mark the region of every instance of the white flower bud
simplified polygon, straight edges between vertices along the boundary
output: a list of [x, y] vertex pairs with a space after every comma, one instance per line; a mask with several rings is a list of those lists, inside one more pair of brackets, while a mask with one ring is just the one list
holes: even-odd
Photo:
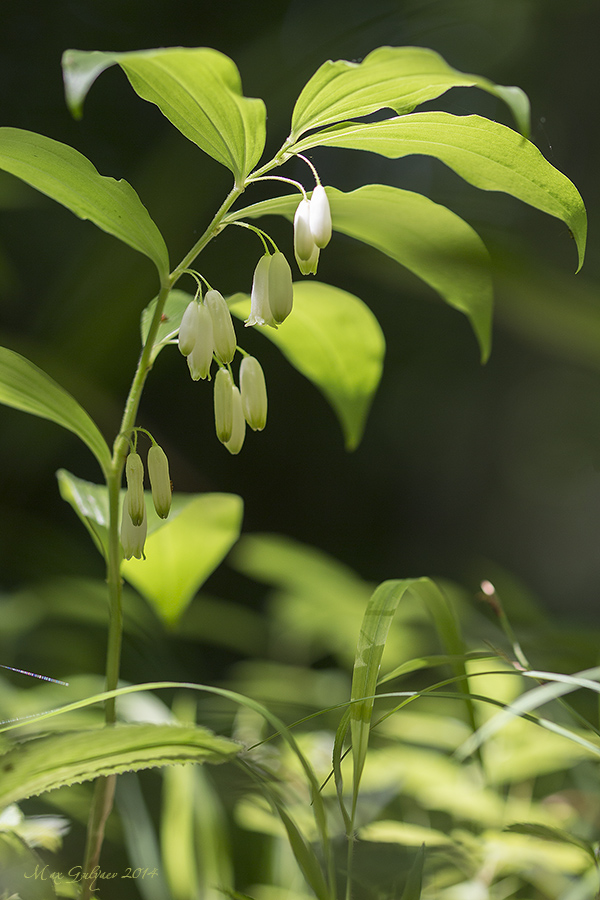
[[142, 460], [139, 454], [131, 452], [127, 457], [126, 462], [126, 472], [127, 490], [125, 500], [125, 506], [134, 526], [141, 525], [145, 512], [144, 490], [143, 486], [144, 472]]
[[296, 211], [294, 221], [294, 249], [299, 268], [301, 261], [308, 261], [312, 257], [316, 245], [314, 239], [311, 229], [310, 220], [310, 201], [307, 199], [302, 199], [299, 204]]
[[320, 184], [315, 187], [310, 200], [310, 209], [309, 218], [310, 228], [314, 242], [318, 248], [322, 249], [327, 246], [331, 238], [332, 232], [332, 222], [329, 202], [326, 193], [325, 188]]
[[260, 325], [268, 325], [275, 326], [269, 303], [269, 270], [272, 257], [267, 253], [261, 257], [257, 265], [254, 273], [251, 297], [251, 308], [250, 315], [245, 322], [245, 326]]
[[221, 293], [215, 290], [209, 290], [205, 297], [205, 303], [209, 311], [212, 320], [214, 347], [215, 352], [220, 362], [225, 365], [232, 361], [236, 350], [236, 336], [230, 312]]
[[232, 388], [232, 399], [233, 403], [232, 420], [232, 430], [230, 439], [224, 445], [232, 455], [237, 455], [240, 451], [243, 445], [245, 434], [246, 422], [244, 416], [241, 397], [239, 389], [234, 385]]
[[147, 520], [144, 506], [144, 515], [140, 525], [134, 525], [125, 504], [122, 512], [121, 529], [120, 538], [125, 560], [133, 557], [140, 559], [145, 558], [144, 552], [144, 546], [147, 534]]
[[286, 258], [281, 252], [277, 251], [271, 258], [268, 277], [268, 301], [274, 321], [279, 325], [285, 320], [292, 310], [293, 300], [292, 272]]
[[231, 439], [233, 423], [233, 383], [229, 371], [224, 368], [219, 368], [214, 381], [214, 407], [216, 434], [218, 438], [222, 443], [226, 443]]
[[187, 356], [188, 365], [193, 380], [205, 379], [209, 374], [213, 356], [214, 343], [213, 336], [213, 328], [211, 316], [205, 304], [197, 304], [196, 337], [192, 350]]
[[164, 450], [159, 446], [153, 443], [148, 452], [147, 463], [154, 507], [159, 517], [164, 519], [168, 517], [171, 506], [172, 494], [168, 460]]
[[245, 356], [242, 361], [240, 367], [240, 388], [243, 412], [247, 422], [254, 431], [260, 431], [265, 427], [267, 416], [267, 396], [265, 380], [263, 371], [257, 359], [251, 356]]
[[198, 319], [198, 312], [199, 304], [193, 299], [188, 305], [183, 315], [180, 326], [178, 341], [179, 349], [183, 356], [187, 356], [191, 353], [197, 338], [199, 324]]

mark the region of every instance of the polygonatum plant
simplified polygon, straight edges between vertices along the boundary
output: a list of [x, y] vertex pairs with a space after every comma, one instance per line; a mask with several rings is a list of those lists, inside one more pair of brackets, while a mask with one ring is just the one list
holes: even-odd
[[[11, 785], [10, 803], [36, 792], [98, 774], [90, 819], [84, 871], [97, 866], [118, 772], [184, 760], [223, 761], [236, 752], [232, 743], [191, 726], [174, 732], [116, 725], [115, 694], [119, 677], [122, 625], [121, 578], [126, 578], [146, 597], [167, 625], [175, 623], [200, 586], [236, 541], [241, 525], [242, 499], [228, 494], [172, 495], [166, 454], [137, 420], [145, 381], [159, 352], [176, 343], [194, 380], [214, 380], [216, 436], [233, 455], [241, 452], [247, 428], [260, 432], [267, 422], [267, 382], [260, 361], [242, 349], [231, 316], [261, 330], [296, 368], [323, 392], [339, 418], [349, 450], [358, 444], [382, 370], [385, 342], [373, 313], [356, 295], [310, 277], [317, 274], [320, 256], [336, 232], [365, 243], [416, 274], [469, 319], [485, 362], [491, 347], [492, 286], [488, 254], [482, 240], [465, 220], [423, 195], [384, 184], [361, 184], [349, 192], [324, 184], [307, 153], [322, 146], [366, 151], [393, 159], [419, 154], [437, 158], [470, 184], [487, 191], [502, 191], [565, 222], [575, 240], [581, 266], [586, 240], [586, 213], [578, 190], [528, 141], [529, 103], [523, 91], [453, 69], [435, 51], [416, 47], [379, 47], [359, 62], [326, 61], [304, 86], [293, 108], [289, 135], [272, 159], [264, 160], [267, 114], [263, 100], [245, 97], [234, 61], [214, 49], [177, 47], [121, 53], [69, 50], [62, 57], [67, 104], [77, 119], [93, 82], [110, 66], [120, 66], [137, 95], [156, 107], [187, 139], [231, 172], [233, 186], [202, 233], [174, 267], [161, 231], [129, 182], [102, 175], [78, 150], [45, 136], [8, 126], [0, 128], [0, 167], [147, 257], [156, 266], [157, 292], [142, 314], [140, 355], [112, 448], [82, 405], [32, 362], [9, 348], [0, 348], [0, 403], [55, 422], [78, 436], [95, 455], [105, 483], [94, 485], [61, 470], [58, 483], [105, 559], [110, 609], [106, 677], [106, 723], [119, 731], [101, 740], [95, 766], [48, 736], [28, 739], [26, 759], [45, 759], [43, 776], [30, 775]], [[233, 224], [253, 231], [260, 247], [251, 285], [241, 280], [238, 293], [227, 298], [203, 276], [199, 260], [205, 247]], [[508, 106], [518, 130], [480, 116], [417, 109], [455, 87], [479, 87]], [[277, 214], [293, 223], [294, 262], [254, 220]], [[303, 182], [286, 176], [286, 163], [297, 158], [307, 165]], [[280, 810], [296, 855], [306, 859], [306, 848]], [[252, 200], [252, 188], [258, 184], [274, 188], [269, 199]], [[363, 728], [354, 751], [363, 765], [367, 738]], [[187, 293], [179, 282], [192, 278], [196, 291]], [[151, 442], [147, 461], [140, 451], [145, 441]], [[88, 882], [81, 895], [86, 899], [93, 888]], [[152, 492], [143, 488], [147, 470]], [[352, 732], [361, 730], [354, 715]]]

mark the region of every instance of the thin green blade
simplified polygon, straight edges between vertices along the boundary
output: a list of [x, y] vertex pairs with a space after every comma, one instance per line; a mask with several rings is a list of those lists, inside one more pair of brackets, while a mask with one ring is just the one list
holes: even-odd
[[353, 673], [351, 693], [350, 722], [354, 768], [354, 807], [358, 796], [358, 791], [367, 753], [374, 699], [383, 652], [393, 617], [400, 601], [416, 579], [389, 580], [381, 584], [372, 595], [366, 608], [358, 640]]
[[189, 762], [203, 762], [220, 763], [232, 758], [240, 752], [240, 745], [198, 726], [120, 724], [109, 728], [95, 728], [34, 738], [11, 747], [0, 758], [3, 775], [0, 787], [0, 807], [64, 786], [102, 776], [166, 765]]

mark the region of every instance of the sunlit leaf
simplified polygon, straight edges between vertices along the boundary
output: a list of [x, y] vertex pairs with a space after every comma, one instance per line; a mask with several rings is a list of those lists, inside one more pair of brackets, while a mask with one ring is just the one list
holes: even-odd
[[563, 829], [552, 827], [538, 823], [517, 823], [507, 826], [506, 831], [509, 832], [529, 835], [550, 841], [571, 844], [584, 851], [591, 859], [595, 865], [597, 862], [597, 855], [594, 845], [587, 841], [580, 839]]
[[[437, 291], [447, 303], [465, 313], [469, 319], [480, 344], [482, 360], [486, 360], [490, 353], [493, 295], [489, 255], [482, 241], [473, 229], [453, 212], [419, 194], [385, 185], [372, 184], [347, 193], [327, 187], [327, 195], [330, 202], [334, 229], [371, 245], [410, 270]], [[229, 220], [252, 218], [268, 214], [281, 214], [292, 220], [298, 204], [298, 194], [264, 201], [231, 214]]]
[[74, 398], [43, 371], [28, 360], [15, 352], [6, 348], [0, 347], [0, 403], [8, 406], [51, 421], [74, 433], [85, 443], [95, 456], [103, 470], [107, 470], [111, 463], [110, 451], [98, 428], [89, 415]]
[[16, 128], [2, 127], [0, 131], [0, 167], [60, 203], [81, 218], [90, 220], [97, 226], [150, 258], [156, 266], [161, 277], [169, 273], [168, 252], [161, 234], [134, 190], [126, 181], [100, 175], [88, 159], [73, 148], [44, 136]]
[[434, 99], [455, 86], [477, 86], [503, 100], [511, 109], [521, 131], [527, 135], [529, 130], [529, 101], [523, 91], [516, 87], [499, 86], [484, 78], [460, 72], [449, 66], [440, 55], [429, 49], [417, 47], [384, 47], [372, 51], [359, 63], [341, 60], [325, 62], [305, 85], [294, 108], [290, 141], [296, 141], [303, 132], [347, 119], [364, 116], [385, 108], [392, 109], [397, 113], [408, 113], [425, 101]]
[[116, 63], [122, 67], [135, 91], [144, 99], [157, 105], [165, 117], [188, 138], [208, 154], [233, 172], [239, 185], [258, 161], [264, 148], [266, 112], [262, 100], [243, 97], [239, 72], [231, 59], [218, 51], [208, 48], [173, 47], [122, 53], [69, 50], [62, 55], [67, 102], [73, 113], [80, 117], [84, 99], [90, 87], [101, 72]]
[[[160, 618], [168, 625], [174, 625], [200, 587], [221, 562], [239, 536], [243, 509], [242, 498], [232, 494], [174, 494], [170, 517], [165, 520], [158, 517], [153, 508], [151, 494], [146, 492], [148, 535], [145, 547], [146, 560], [123, 560], [121, 573], [151, 604]], [[75, 477], [63, 469], [57, 473], [61, 495], [74, 509], [89, 531], [100, 551], [106, 554], [108, 518], [108, 501], [106, 488]], [[122, 491], [121, 503], [126, 492]]]
[[185, 762], [203, 762], [220, 763], [232, 758], [239, 753], [241, 746], [200, 726], [122, 724], [109, 728], [97, 728], [39, 737], [20, 743], [3, 753], [0, 759], [2, 770], [2, 781], [0, 785], [0, 807], [62, 786], [93, 779], [99, 776]]
[[374, 697], [383, 653], [389, 630], [398, 604], [415, 579], [386, 581], [377, 588], [370, 599], [365, 612], [358, 640], [353, 673], [351, 694], [350, 723], [352, 738], [352, 749], [354, 764], [354, 806], [358, 795], [358, 790], [366, 758], [374, 703]]
[[[291, 364], [321, 390], [335, 411], [344, 432], [347, 449], [354, 449], [360, 442], [371, 403], [381, 377], [385, 347], [384, 337], [377, 321], [366, 305], [358, 298], [348, 292], [313, 280], [294, 283], [294, 308], [292, 314], [277, 330], [266, 327], [260, 331], [278, 347]], [[241, 320], [248, 317], [251, 302], [246, 295], [237, 294], [230, 298], [230, 311]]]
[[547, 161], [533, 144], [506, 126], [478, 116], [455, 116], [441, 112], [428, 112], [398, 117], [375, 123], [346, 123], [309, 136], [296, 144], [293, 150], [302, 152], [313, 146], [331, 146], [370, 151], [392, 158], [421, 154], [436, 157], [455, 171], [468, 182], [481, 189], [505, 192], [530, 205], [562, 220], [569, 227], [577, 244], [580, 268], [583, 261], [587, 231], [587, 218], [582, 198], [570, 180]]

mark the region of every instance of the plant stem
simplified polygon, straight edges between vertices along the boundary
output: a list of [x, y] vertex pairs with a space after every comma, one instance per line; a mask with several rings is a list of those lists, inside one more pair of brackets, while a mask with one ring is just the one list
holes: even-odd
[[[118, 688], [123, 625], [121, 565], [122, 555], [119, 535], [120, 491], [123, 470], [129, 446], [128, 438], [135, 424], [145, 382], [153, 363], [153, 351], [164, 308], [170, 291], [177, 280], [190, 265], [205, 246], [223, 227], [222, 220], [245, 186], [233, 188], [200, 238], [168, 278], [163, 278], [150, 327], [127, 398], [119, 432], [114, 442], [111, 469], [105, 473], [109, 507], [108, 548], [106, 564], [109, 605], [109, 624], [106, 669], [106, 691]], [[104, 837], [105, 825], [113, 805], [116, 775], [96, 779], [89, 819], [83, 873], [88, 875], [98, 866]], [[113, 697], [105, 703], [105, 722], [109, 727], [116, 723], [116, 701]], [[94, 891], [94, 882], [90, 879], [84, 879], [80, 900], [89, 900]]]

